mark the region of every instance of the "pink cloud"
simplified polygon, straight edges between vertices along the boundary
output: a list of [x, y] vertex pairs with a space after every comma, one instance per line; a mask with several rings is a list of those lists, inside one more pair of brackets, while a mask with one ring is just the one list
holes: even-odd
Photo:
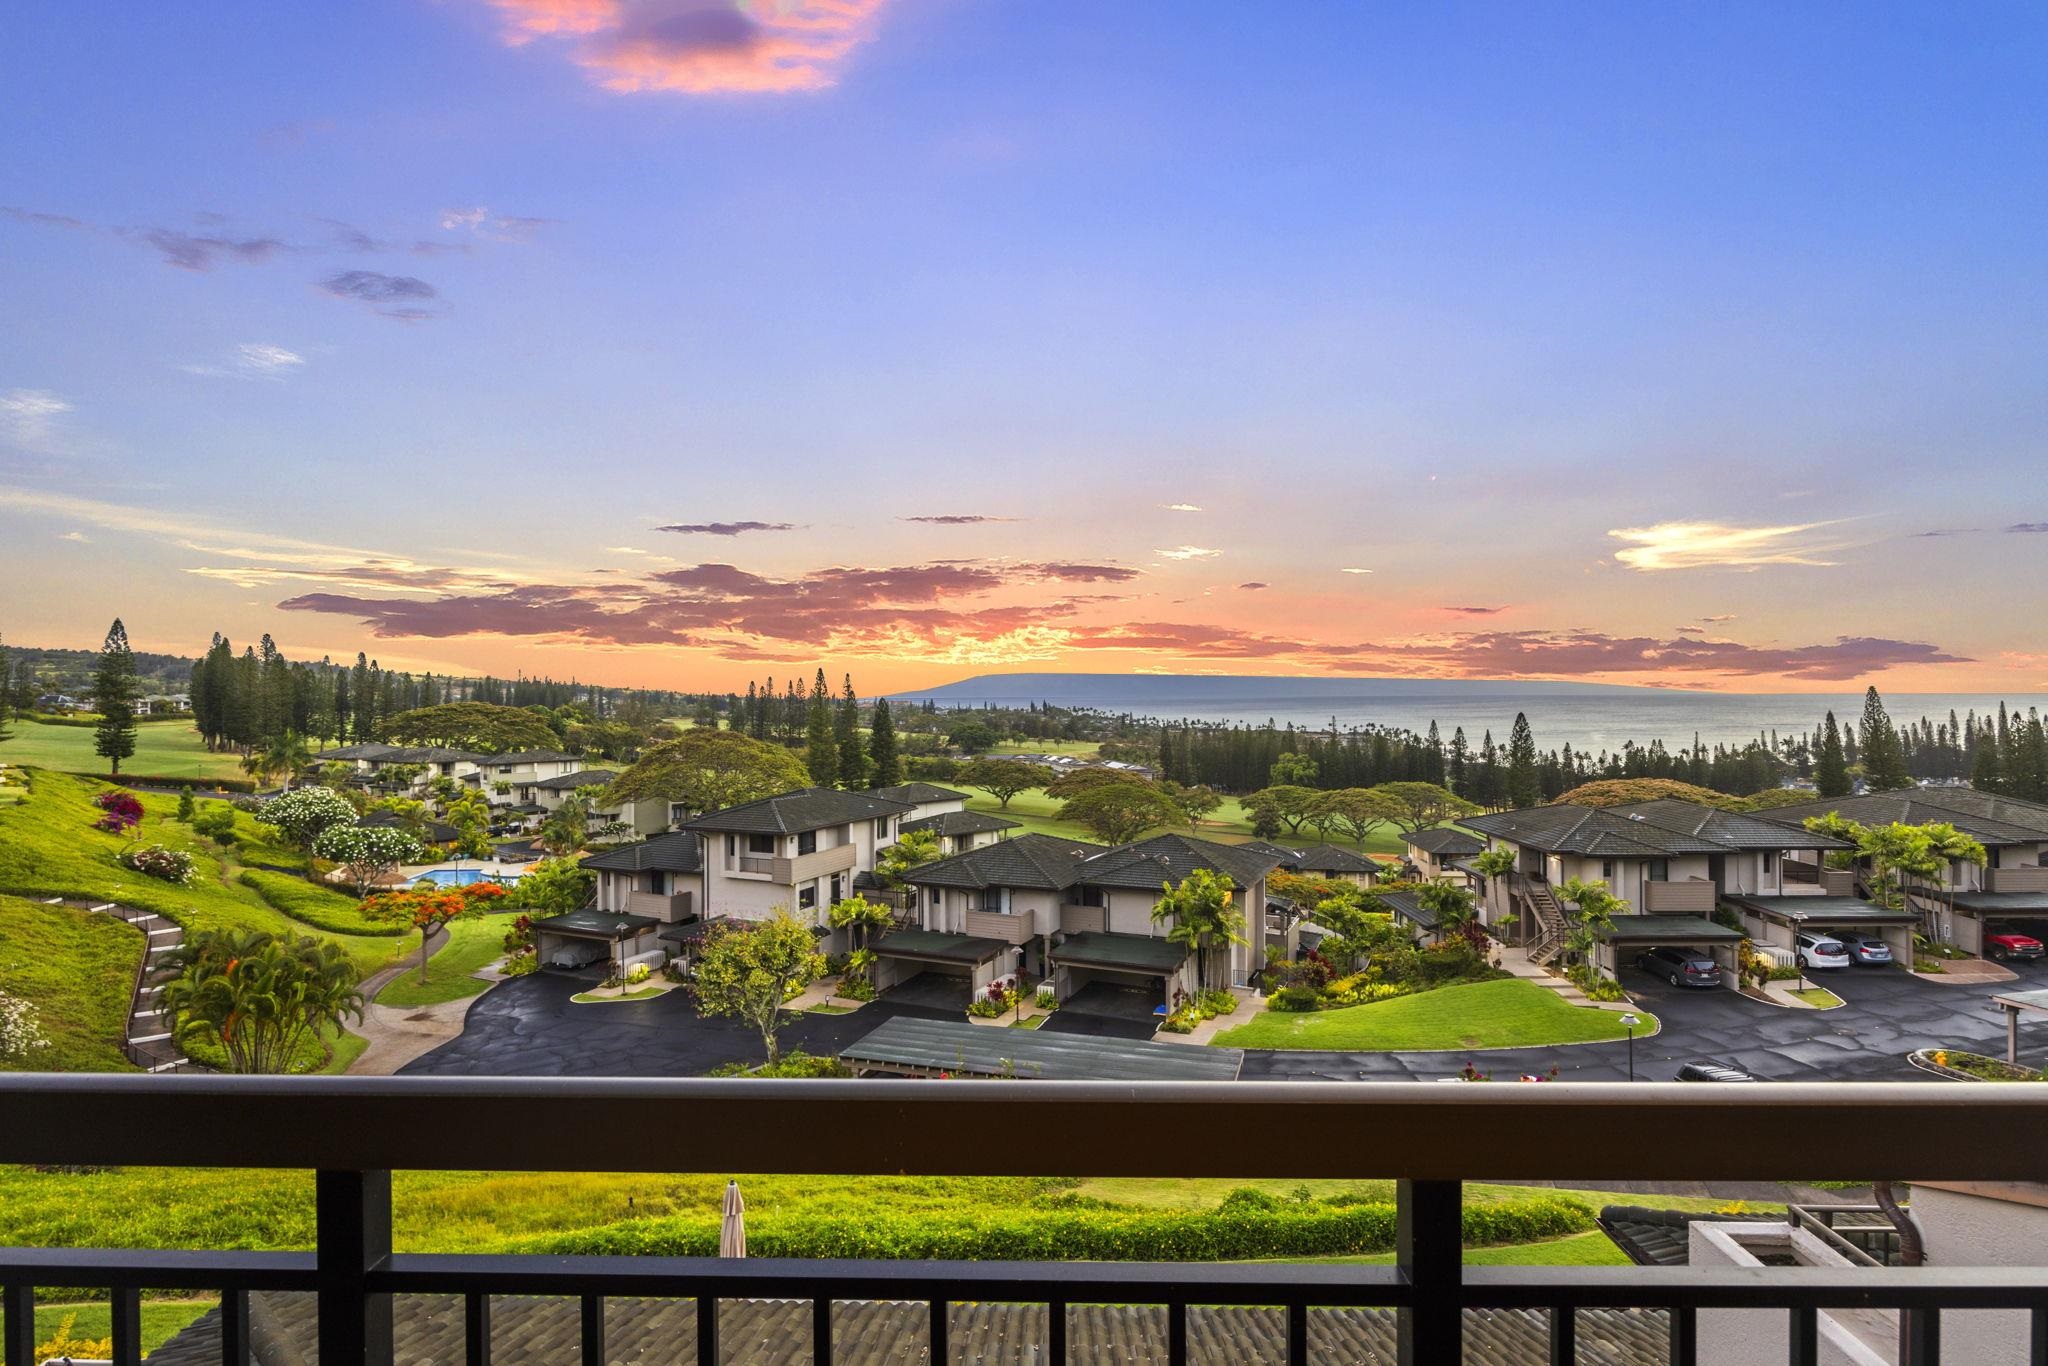
[[831, 86], [852, 50], [871, 35], [873, 21], [887, 0], [488, 0], [502, 21], [505, 40], [517, 46], [543, 39], [568, 44], [572, 60], [604, 88], [618, 92], [771, 93], [817, 90]]

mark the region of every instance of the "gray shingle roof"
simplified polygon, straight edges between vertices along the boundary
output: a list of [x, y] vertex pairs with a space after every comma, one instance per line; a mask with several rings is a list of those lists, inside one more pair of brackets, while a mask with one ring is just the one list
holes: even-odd
[[942, 813], [902, 823], [898, 829], [903, 833], [928, 830], [944, 837], [1020, 828], [1021, 822], [985, 812], [961, 811]]
[[1309, 872], [1326, 873], [1367, 873], [1376, 875], [1382, 871], [1382, 864], [1359, 853], [1328, 844], [1323, 844], [1293, 853], [1286, 861], [1289, 867]]
[[479, 762], [497, 766], [552, 762], [577, 762], [579, 756], [552, 750], [529, 750], [479, 757]]
[[1414, 831], [1407, 837], [1406, 844], [1441, 857], [1470, 857], [1485, 850], [1484, 841], [1464, 830], [1448, 827]]
[[695, 872], [702, 869], [702, 846], [698, 835], [689, 831], [662, 834], [582, 859], [579, 866], [588, 869], [635, 872], [640, 871]]
[[696, 817], [688, 822], [688, 829], [753, 834], [793, 834], [906, 813], [915, 807], [910, 803], [828, 788], [812, 787], [754, 801]]
[[1436, 930], [1438, 923], [1438, 916], [1420, 901], [1414, 893], [1400, 892], [1375, 893], [1375, 899], [1396, 916], [1426, 930]]
[[977, 890], [993, 887], [1064, 890], [1074, 884], [1083, 860], [1106, 851], [1104, 846], [1033, 832], [923, 865], [905, 876], [914, 885], [948, 887]]
[[1695, 835], [1732, 849], [1748, 850], [1813, 849], [1843, 849], [1852, 847], [1845, 841], [1801, 831], [1793, 836], [1783, 824], [1746, 814], [1726, 812], [1702, 804], [1667, 798], [1606, 808], [1617, 815], [1638, 817], [1642, 820], [1667, 829]]
[[1281, 864], [1281, 859], [1236, 845], [1227, 845], [1178, 834], [1168, 834], [1111, 849], [1089, 859], [1082, 866], [1077, 881], [1087, 885], [1155, 890], [1163, 883], [1178, 883], [1199, 867], [1227, 875], [1240, 887], [1247, 887]]
[[1949, 823], [1987, 845], [2025, 844], [2048, 840], [2048, 817], [2036, 804], [2015, 802], [1966, 789], [1941, 788], [1867, 794], [1863, 796], [1819, 799], [1803, 804], [1775, 808], [1759, 814], [1771, 822], [1797, 826], [1806, 818], [1836, 812], [1863, 825]]
[[603, 786], [616, 779], [617, 773], [609, 769], [584, 769], [533, 782], [532, 787], [549, 790], [572, 790], [585, 786]]
[[1542, 852], [1602, 857], [1666, 858], [1680, 854], [1729, 852], [1726, 845], [1644, 821], [1633, 821], [1605, 809], [1561, 804], [1471, 817], [1464, 821], [1469, 828]]
[[951, 801], [967, 801], [970, 794], [924, 782], [915, 781], [887, 787], [881, 787], [867, 790], [866, 795], [883, 799], [919, 805]]

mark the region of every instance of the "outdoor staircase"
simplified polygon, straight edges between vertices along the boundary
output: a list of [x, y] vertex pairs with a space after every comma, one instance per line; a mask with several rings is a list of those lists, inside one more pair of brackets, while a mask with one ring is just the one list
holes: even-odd
[[[173, 1040], [170, 1021], [160, 1005], [162, 987], [148, 981], [163, 956], [183, 943], [183, 930], [175, 923], [155, 913], [111, 903], [77, 904], [92, 912], [109, 915], [139, 928], [146, 936], [145, 950], [132, 985], [123, 1050], [129, 1061], [150, 1074], [182, 1070], [194, 1065]], [[63, 898], [53, 898], [46, 904], [65, 904]]]
[[1530, 961], [1546, 966], [1551, 965], [1564, 949], [1568, 922], [1548, 883], [1520, 876], [1516, 883], [1516, 891], [1531, 919], [1533, 931], [1527, 950]]

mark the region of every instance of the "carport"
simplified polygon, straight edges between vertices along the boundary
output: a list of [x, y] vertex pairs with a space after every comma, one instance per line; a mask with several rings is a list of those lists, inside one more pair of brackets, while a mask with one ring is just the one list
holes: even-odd
[[1188, 989], [1181, 979], [1189, 953], [1184, 946], [1148, 936], [1088, 932], [1070, 935], [1052, 951], [1056, 993], [1064, 1003], [1093, 982], [1125, 988], [1141, 988], [1155, 994], [1155, 1004], [1167, 1004], [1177, 986]]
[[558, 953], [581, 946], [601, 948], [594, 961], [608, 960], [622, 963], [635, 954], [655, 948], [653, 934], [665, 923], [653, 917], [585, 908], [532, 922], [532, 928], [539, 962], [547, 966]]
[[2007, 1062], [2018, 1067], [2018, 1035], [2020, 1018], [2023, 1012], [2048, 1014], [2048, 989], [1995, 995], [1991, 1001], [2005, 1011], [2006, 1021]]
[[1700, 916], [1623, 914], [1613, 916], [1609, 925], [1595, 929], [1594, 965], [1607, 976], [1618, 980], [1619, 964], [1633, 961], [1635, 955], [1654, 946], [1697, 950], [1709, 954], [1722, 969], [1722, 985], [1732, 991], [1740, 982], [1734, 953], [1744, 934]]
[[1889, 910], [1869, 901], [1851, 897], [1801, 896], [1779, 897], [1731, 896], [1726, 899], [1741, 912], [1754, 940], [1787, 949], [1794, 948], [1796, 933], [1824, 934], [1831, 930], [1850, 930], [1877, 935], [1890, 947], [1895, 962], [1906, 965], [1913, 963], [1913, 935], [1922, 918], [1915, 912]]
[[1237, 1077], [1244, 1056], [1242, 1050], [1192, 1047], [1104, 1037], [1087, 1037], [981, 1027], [962, 1022], [898, 1016], [840, 1050], [840, 1060], [862, 1076], [877, 1073], [925, 1077], [942, 1075], [1057, 1080], [1144, 1081], [1231, 1081]]
[[2048, 891], [2019, 891], [2015, 892], [1957, 892], [1954, 897], [1954, 914], [1947, 938], [1968, 952], [1982, 955], [1984, 936], [2015, 930], [2032, 934], [2035, 926], [2048, 919]]
[[963, 998], [961, 1009], [996, 978], [1008, 974], [1014, 949], [999, 940], [910, 928], [894, 930], [871, 945], [876, 956], [875, 985], [883, 991], [923, 974], [959, 979]]

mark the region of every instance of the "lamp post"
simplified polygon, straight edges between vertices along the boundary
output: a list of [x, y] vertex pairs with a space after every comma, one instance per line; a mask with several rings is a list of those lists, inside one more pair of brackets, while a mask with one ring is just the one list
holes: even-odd
[[1640, 1022], [1639, 1018], [1631, 1013], [1625, 1013], [1620, 1016], [1620, 1021], [1625, 1027], [1628, 1033], [1628, 1050], [1627, 1057], [1628, 1081], [1633, 1082], [1634, 1078], [1633, 1055], [1633, 1044], [1634, 1030]]

